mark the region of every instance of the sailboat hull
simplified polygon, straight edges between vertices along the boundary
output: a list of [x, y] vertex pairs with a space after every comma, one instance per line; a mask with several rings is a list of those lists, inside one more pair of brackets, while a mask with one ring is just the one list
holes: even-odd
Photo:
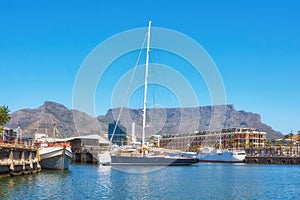
[[199, 162], [200, 161], [196, 158], [177, 158], [157, 156], [158, 157], [140, 157], [122, 156], [111, 156], [111, 161], [110, 165], [117, 166], [182, 166], [195, 164]]

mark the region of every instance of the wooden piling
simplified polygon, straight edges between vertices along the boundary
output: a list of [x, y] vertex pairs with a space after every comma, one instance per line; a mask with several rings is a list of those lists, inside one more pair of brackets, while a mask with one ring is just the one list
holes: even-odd
[[13, 144], [4, 143], [0, 144], [0, 177], [12, 176], [28, 174], [36, 173], [40, 171], [41, 169], [38, 158], [38, 151], [37, 147], [33, 146], [25, 145], [26, 144], [22, 145], [16, 143], [14, 144]]

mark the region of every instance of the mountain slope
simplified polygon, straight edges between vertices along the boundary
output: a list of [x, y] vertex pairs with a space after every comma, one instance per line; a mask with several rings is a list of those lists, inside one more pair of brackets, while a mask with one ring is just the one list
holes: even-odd
[[[267, 133], [267, 138], [270, 139], [277, 137], [282, 137], [281, 133], [272, 129], [272, 127], [261, 122], [261, 118], [259, 114], [248, 112], [241, 110], [236, 110], [233, 105], [225, 105], [221, 106], [209, 106], [193, 108], [161, 108], [157, 109], [155, 108], [147, 110], [147, 131], [148, 135], [158, 134], [184, 134], [191, 133], [197, 130], [201, 130], [216, 129], [216, 123], [219, 119], [224, 128], [233, 127], [247, 127], [256, 128]], [[46, 132], [51, 135], [55, 123], [59, 131], [61, 137], [65, 137], [95, 133], [100, 133], [107, 132], [108, 124], [114, 122], [118, 117], [121, 108], [110, 109], [105, 115], [94, 118], [80, 111], [68, 109], [64, 105], [53, 102], [46, 101], [43, 105], [35, 109], [22, 109], [11, 114], [11, 119], [7, 126], [12, 128], [21, 127], [25, 135], [32, 136], [34, 132]], [[137, 134], [141, 132], [142, 120], [142, 109], [132, 109], [124, 108], [120, 120], [121, 125], [126, 128], [127, 133], [131, 134], [132, 123], [135, 122], [136, 125], [135, 129]], [[212, 120], [213, 114], [220, 109], [224, 111], [225, 121], [218, 116]]]
[[[34, 132], [45, 133], [51, 134], [53, 132], [54, 124], [57, 128], [61, 137], [66, 137], [75, 136], [79, 134], [87, 134], [94, 130], [98, 130], [98, 124], [97, 120], [82, 112], [68, 109], [64, 105], [53, 102], [46, 101], [43, 105], [38, 108], [34, 109], [23, 109], [15, 112], [11, 114], [11, 120], [6, 126], [12, 128], [21, 127], [25, 135], [32, 136]], [[78, 122], [75, 125], [74, 121]]]
[[[197, 130], [215, 130], [215, 125], [212, 121], [212, 117], [215, 109], [224, 109], [225, 118], [224, 122], [220, 119], [224, 128], [237, 127], [243, 127], [256, 128], [267, 133], [267, 138], [270, 139], [278, 137], [282, 137], [282, 133], [279, 132], [272, 129], [272, 127], [262, 123], [260, 115], [249, 112], [235, 110], [234, 105], [226, 105], [222, 106], [209, 106], [193, 108], [179, 108], [153, 109], [147, 110], [147, 132], [151, 135], [159, 133], [162, 134], [184, 134], [191, 133]], [[136, 133], [140, 133], [142, 125], [142, 109], [124, 109], [120, 118], [120, 122], [126, 129], [127, 133], [131, 133], [132, 122], [136, 122], [136, 128], [135, 126]], [[117, 108], [115, 109], [110, 109], [105, 116], [99, 116], [98, 119], [101, 124], [105, 124], [112, 123], [115, 118], [116, 120], [121, 109]]]

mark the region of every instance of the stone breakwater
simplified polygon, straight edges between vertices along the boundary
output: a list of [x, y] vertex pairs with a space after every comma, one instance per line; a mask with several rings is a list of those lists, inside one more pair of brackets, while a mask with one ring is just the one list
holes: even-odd
[[40, 164], [39, 166], [38, 149], [34, 146], [23, 145], [15, 144], [8, 144], [0, 143], [0, 177], [20, 175], [27, 174], [36, 173], [40, 171], [41, 169]]
[[247, 156], [245, 160], [245, 163], [252, 164], [271, 164], [288, 165], [300, 165], [300, 157], [298, 156], [292, 157], [294, 156]]

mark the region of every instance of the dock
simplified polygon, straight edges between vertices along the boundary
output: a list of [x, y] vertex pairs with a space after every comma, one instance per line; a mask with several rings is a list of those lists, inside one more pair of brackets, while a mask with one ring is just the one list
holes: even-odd
[[35, 146], [23, 144], [14, 144], [0, 143], [0, 178], [10, 176], [22, 175], [35, 173], [40, 172], [41, 168], [39, 164], [38, 154], [38, 150]]
[[270, 164], [287, 165], [300, 165], [300, 157], [298, 156], [246, 156], [245, 163], [250, 164]]

